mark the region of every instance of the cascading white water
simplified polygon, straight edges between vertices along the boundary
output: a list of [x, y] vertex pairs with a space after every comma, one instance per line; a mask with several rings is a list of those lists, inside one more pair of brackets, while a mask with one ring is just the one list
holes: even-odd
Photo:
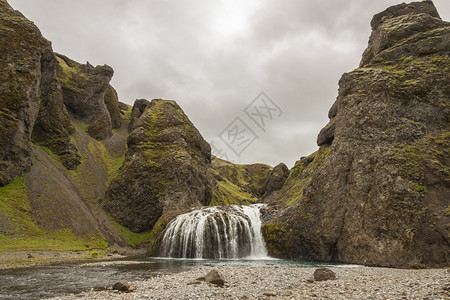
[[257, 258], [267, 258], [267, 252], [264, 240], [261, 231], [260, 209], [263, 204], [257, 204], [249, 206], [241, 206], [233, 205], [222, 207], [214, 207], [204, 208], [180, 215], [168, 224], [166, 228], [162, 234], [162, 238], [159, 243], [159, 253], [162, 257], [185, 258], [242, 258], [246, 257]]

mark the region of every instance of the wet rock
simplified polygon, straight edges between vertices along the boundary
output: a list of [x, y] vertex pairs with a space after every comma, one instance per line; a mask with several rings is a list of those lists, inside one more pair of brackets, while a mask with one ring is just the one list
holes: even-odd
[[319, 268], [314, 271], [314, 280], [316, 281], [320, 281], [335, 280], [336, 278], [336, 277], [335, 273], [331, 270], [327, 268]]
[[213, 269], [205, 276], [205, 280], [208, 284], [209, 283], [222, 287], [225, 285], [225, 280], [223, 276], [217, 269]]

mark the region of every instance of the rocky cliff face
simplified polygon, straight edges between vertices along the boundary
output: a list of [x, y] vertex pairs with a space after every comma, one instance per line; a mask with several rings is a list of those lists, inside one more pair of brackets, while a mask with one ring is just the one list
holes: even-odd
[[217, 189], [215, 179], [209, 171], [211, 164], [210, 146], [203, 138], [181, 109], [174, 101], [160, 100], [155, 99], [150, 102], [145, 100], [136, 101], [132, 111], [132, 121], [131, 132], [128, 138], [128, 149], [124, 163], [118, 175], [111, 184], [106, 194], [105, 209], [121, 224], [129, 228], [134, 232], [140, 232], [152, 229], [156, 222], [164, 212], [175, 211], [197, 206], [209, 205], [212, 199], [213, 189]]
[[339, 95], [329, 114], [330, 122], [318, 136], [319, 151], [297, 162], [282, 189], [267, 199], [276, 210], [267, 218], [264, 230], [271, 251], [279, 256], [300, 257], [317, 260], [400, 267], [423, 266], [448, 266], [450, 249], [449, 231], [450, 223], [450, 175], [448, 167], [450, 160], [450, 24], [441, 20], [431, 0], [394, 6], [376, 15], [372, 21], [373, 31], [359, 68], [342, 76], [339, 85]]
[[106, 65], [94, 67], [88, 63], [83, 65], [72, 60], [63, 55], [57, 54], [59, 65], [57, 76], [58, 80], [61, 84], [63, 96], [63, 100], [69, 112], [75, 117], [89, 124], [87, 130], [88, 134], [95, 139], [102, 140], [112, 136], [112, 126], [110, 110], [113, 114], [116, 129], [120, 125], [117, 120], [119, 112], [117, 95], [109, 84], [114, 72], [112, 68]]
[[19, 12], [13, 10], [6, 1], [2, 0], [0, 4], [0, 91], [2, 97], [0, 104], [0, 186], [6, 185], [22, 172], [28, 170], [31, 165], [30, 155], [31, 151], [31, 144], [30, 140], [33, 127], [38, 115], [41, 91], [41, 83], [46, 86], [51, 79], [51, 70], [47, 72], [51, 65], [48, 59], [52, 52], [50, 43], [42, 37], [37, 27]]
[[[108, 67], [95, 67], [79, 64], [63, 56], [54, 54], [50, 42], [43, 38], [37, 27], [18, 12], [13, 10], [6, 1], [0, 0], [0, 7], [0, 138], [0, 251], [32, 249], [45, 250], [77, 250], [108, 247], [107, 243], [126, 245], [126, 230], [113, 223], [103, 211], [99, 199], [103, 198], [107, 186], [121, 165], [126, 148], [126, 126], [122, 126], [122, 118], [116, 93], [109, 83], [113, 70]], [[123, 120], [127, 119], [129, 113], [123, 112]], [[86, 131], [95, 137], [101, 141], [91, 138]], [[118, 129], [113, 134], [111, 126]]]

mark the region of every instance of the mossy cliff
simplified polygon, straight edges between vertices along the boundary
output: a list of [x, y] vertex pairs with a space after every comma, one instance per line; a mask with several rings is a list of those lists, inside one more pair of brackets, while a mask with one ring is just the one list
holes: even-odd
[[61, 54], [57, 54], [58, 64], [57, 78], [61, 85], [62, 89], [64, 103], [70, 113], [75, 117], [89, 124], [87, 131], [91, 137], [101, 140], [112, 136], [112, 115], [114, 122], [114, 128], [119, 128], [121, 124], [119, 116], [119, 111], [117, 93], [109, 84], [114, 72], [112, 68], [106, 65], [93, 67], [88, 61], [85, 65], [78, 63]]
[[[50, 42], [43, 38], [36, 26], [2, 0], [0, 4], [0, 91], [2, 95], [0, 105], [0, 250], [78, 250], [94, 248], [105, 248], [109, 245], [121, 247], [127, 245], [128, 237], [104, 212], [101, 205], [107, 187], [123, 162], [126, 146], [127, 124], [123, 125], [116, 92], [108, 84], [112, 71], [109, 67], [88, 67], [74, 62], [67, 58], [68, 63], [53, 53]], [[121, 119], [114, 123], [116, 130], [112, 133], [110, 123], [99, 129], [106, 133], [108, 137], [100, 142], [87, 134], [97, 118], [82, 117], [94, 111], [106, 111], [108, 121], [110, 114]], [[88, 94], [90, 101], [96, 95], [102, 99], [90, 104], [93, 111], [87, 112], [75, 111], [68, 100], [68, 87], [79, 90], [82, 101]], [[123, 111], [123, 121], [127, 122], [127, 113]], [[85, 81], [77, 80], [78, 74]]]
[[140, 116], [136, 112], [138, 105], [133, 108], [132, 116], [136, 116], [128, 140], [128, 149], [124, 164], [108, 189], [106, 196], [105, 209], [121, 224], [129, 228], [134, 232], [140, 232], [152, 229], [159, 217], [165, 212], [184, 209], [196, 206], [210, 205], [213, 194], [213, 190], [217, 189], [216, 182], [212, 174], [208, 170], [211, 166], [210, 146], [203, 138], [178, 105], [173, 101], [155, 99], [147, 103]]
[[30, 153], [32, 149], [31, 142], [31, 135], [34, 124], [38, 115], [41, 91], [40, 87], [41, 81], [46, 81], [46, 73], [42, 71], [45, 66], [47, 54], [52, 52], [50, 42], [43, 38], [38, 28], [24, 17], [21, 13], [12, 9], [6, 1], [0, 0], [0, 92], [1, 96], [0, 111], [0, 186], [6, 185], [22, 172], [27, 171], [31, 165]]
[[272, 253], [279, 256], [396, 267], [431, 266], [448, 266], [450, 249], [448, 208], [450, 204], [449, 141], [450, 135], [450, 24], [441, 20], [431, 1], [423, 1], [391, 7], [375, 16], [372, 22], [373, 31], [359, 68], [341, 77], [338, 98], [329, 113], [330, 122], [318, 136], [319, 151], [297, 162], [282, 189], [268, 198], [270, 214], [265, 215], [264, 231]]

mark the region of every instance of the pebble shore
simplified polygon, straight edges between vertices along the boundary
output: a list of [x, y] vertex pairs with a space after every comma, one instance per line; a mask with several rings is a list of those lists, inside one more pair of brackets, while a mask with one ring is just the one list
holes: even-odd
[[450, 299], [450, 269], [433, 269], [413, 270], [365, 267], [361, 266], [339, 266], [329, 268], [336, 273], [336, 280], [320, 281], [313, 281], [313, 275], [315, 268], [293, 267], [221, 267], [217, 268], [226, 280], [225, 286], [221, 288], [205, 282], [200, 282], [195, 279], [206, 275], [214, 267], [201, 267], [186, 272], [155, 277], [144, 281], [132, 282], [136, 288], [135, 292], [123, 293], [111, 290], [85, 292], [80, 294], [54, 298], [63, 300], [88, 299], [210, 299], [384, 299], [418, 299], [429, 300]]

